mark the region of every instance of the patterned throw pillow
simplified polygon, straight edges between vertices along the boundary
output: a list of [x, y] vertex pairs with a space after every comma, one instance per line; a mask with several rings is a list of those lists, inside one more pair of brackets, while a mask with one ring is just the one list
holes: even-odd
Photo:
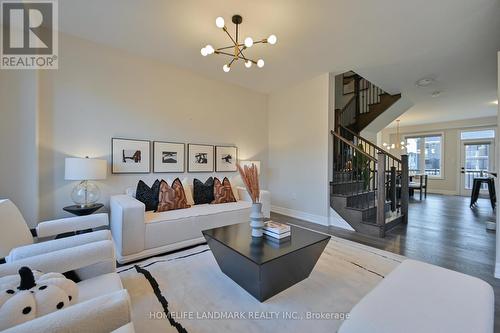
[[181, 209], [190, 207], [187, 202], [184, 190], [182, 183], [178, 177], [173, 182], [170, 187], [167, 182], [163, 180], [160, 182], [159, 200], [157, 212], [161, 212], [171, 210]]
[[193, 184], [193, 197], [195, 205], [202, 204], [210, 204], [214, 199], [214, 179], [210, 176], [204, 183], [197, 179], [194, 179]]
[[151, 188], [141, 180], [138, 183], [136, 191], [136, 199], [144, 203], [146, 207], [145, 210], [148, 211], [153, 211], [157, 209], [158, 203], [158, 199], [160, 187], [160, 181], [158, 180], [155, 181]]
[[215, 177], [214, 184], [214, 199], [211, 204], [218, 204], [223, 203], [236, 202], [236, 200], [232, 191], [232, 188], [230, 182], [226, 176], [221, 183], [219, 179]]

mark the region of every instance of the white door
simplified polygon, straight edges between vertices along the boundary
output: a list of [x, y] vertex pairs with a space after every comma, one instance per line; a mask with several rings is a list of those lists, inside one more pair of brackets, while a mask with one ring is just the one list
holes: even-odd
[[[488, 171], [493, 171], [494, 169], [495, 154], [494, 145], [494, 139], [489, 140], [473, 141], [462, 141], [461, 154], [461, 195], [470, 196], [474, 177], [485, 177], [489, 176]], [[487, 193], [487, 185], [483, 184], [481, 188], [481, 192]]]

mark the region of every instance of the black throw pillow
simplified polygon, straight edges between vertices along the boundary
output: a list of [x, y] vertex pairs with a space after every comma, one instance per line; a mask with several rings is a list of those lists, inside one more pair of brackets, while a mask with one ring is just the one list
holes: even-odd
[[201, 204], [207, 204], [211, 203], [214, 199], [214, 179], [211, 177], [204, 183], [197, 179], [194, 179], [193, 184], [193, 200], [196, 205]]
[[146, 211], [155, 211], [158, 205], [160, 185], [160, 181], [157, 179], [153, 184], [151, 188], [141, 180], [138, 183], [136, 191], [136, 199], [144, 203], [146, 207]]

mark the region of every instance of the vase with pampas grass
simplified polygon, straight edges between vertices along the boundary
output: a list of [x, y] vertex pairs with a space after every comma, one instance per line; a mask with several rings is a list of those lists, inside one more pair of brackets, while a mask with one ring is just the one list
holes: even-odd
[[252, 237], [263, 237], [264, 217], [262, 211], [262, 204], [260, 201], [260, 193], [258, 173], [257, 166], [253, 163], [249, 166], [246, 165], [242, 167], [238, 162], [237, 167], [242, 179], [245, 186], [252, 200], [252, 204], [250, 218], [250, 225], [252, 229]]

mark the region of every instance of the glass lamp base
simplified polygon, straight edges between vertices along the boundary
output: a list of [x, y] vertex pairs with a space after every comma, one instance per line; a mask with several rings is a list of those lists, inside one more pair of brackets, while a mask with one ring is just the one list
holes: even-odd
[[74, 187], [71, 194], [71, 198], [73, 202], [81, 207], [88, 207], [93, 205], [99, 200], [100, 196], [100, 191], [98, 186], [88, 181], [82, 181]]

